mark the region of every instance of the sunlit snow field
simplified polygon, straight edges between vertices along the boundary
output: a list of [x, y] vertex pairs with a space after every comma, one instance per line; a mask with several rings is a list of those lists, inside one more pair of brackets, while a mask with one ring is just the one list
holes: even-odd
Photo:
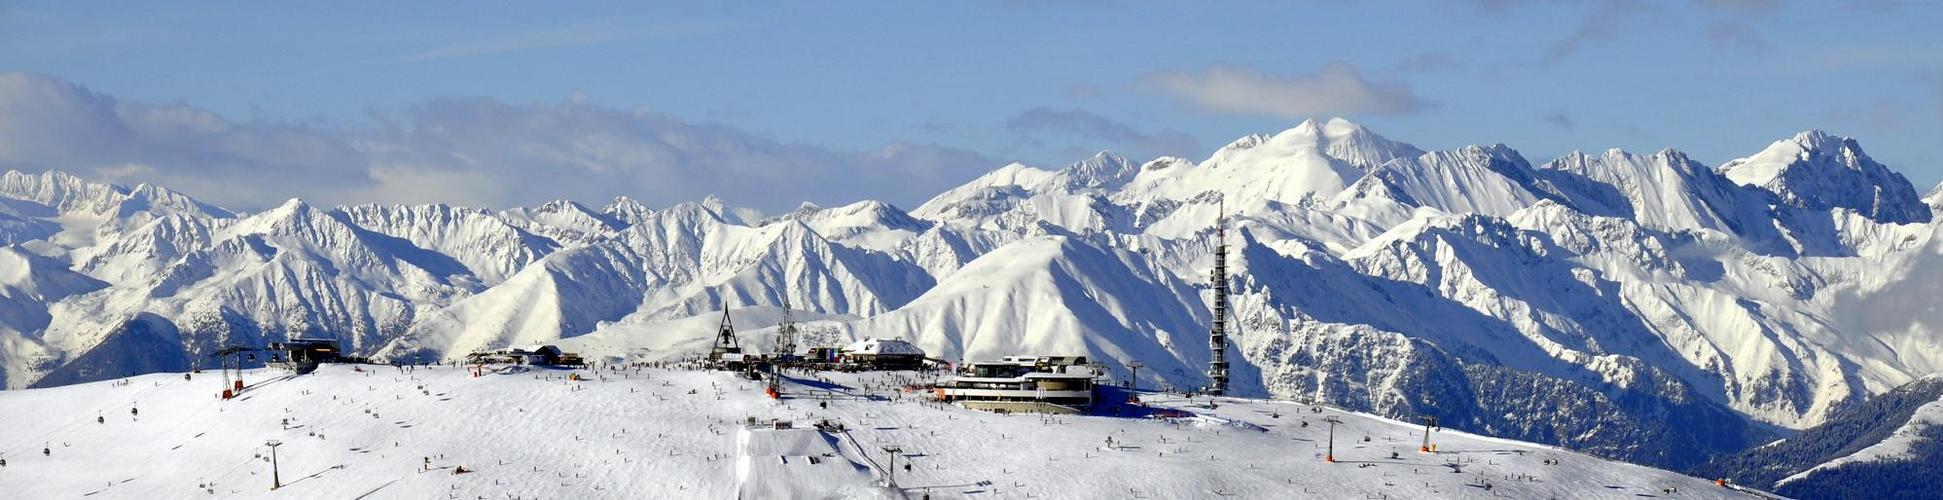
[[[8, 464], [0, 470], [0, 491], [8, 498], [739, 498], [898, 498], [881, 485], [891, 462], [883, 447], [897, 445], [896, 480], [908, 498], [1380, 498], [1681, 498], [1746, 497], [1701, 479], [1535, 445], [1440, 431], [1432, 434], [1439, 453], [1418, 453], [1422, 426], [1289, 402], [1222, 399], [1213, 410], [1202, 400], [1144, 395], [1149, 407], [1183, 412], [1176, 418], [999, 415], [932, 403], [894, 389], [908, 373], [826, 374], [829, 384], [807, 378], [786, 385], [784, 401], [766, 399], [758, 384], [727, 373], [660, 370], [509, 371], [477, 377], [461, 368], [420, 368], [407, 374], [391, 367], [332, 365], [305, 377], [258, 369], [244, 375], [251, 387], [236, 401], [218, 399], [218, 374], [159, 374], [58, 388], [0, 392], [0, 445]], [[267, 439], [283, 442], [277, 453], [284, 487], [272, 492]], [[1343, 420], [1335, 431], [1337, 464], [1323, 462], [1328, 415]], [[821, 418], [843, 423], [849, 432], [827, 434], [807, 429]], [[791, 420], [797, 430], [771, 431], [771, 419]], [[764, 425], [745, 427], [752, 416]]]

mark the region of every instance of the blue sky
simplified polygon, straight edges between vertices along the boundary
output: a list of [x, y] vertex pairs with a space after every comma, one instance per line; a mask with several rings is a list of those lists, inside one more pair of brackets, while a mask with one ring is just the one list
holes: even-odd
[[[0, 86], [0, 140], [0, 168], [70, 170], [120, 182], [158, 182], [232, 207], [257, 208], [296, 194], [330, 203], [435, 201], [503, 206], [563, 197], [590, 202], [626, 194], [660, 206], [718, 192], [733, 202], [774, 210], [806, 200], [828, 205], [875, 197], [907, 206], [1007, 161], [1056, 166], [1105, 148], [1142, 160], [1164, 154], [1199, 159], [1242, 134], [1279, 132], [1309, 117], [1343, 116], [1429, 150], [1502, 141], [1539, 163], [1573, 149], [1683, 150], [1716, 164], [1811, 127], [1856, 137], [1874, 157], [1906, 174], [1926, 192], [1943, 174], [1943, 5], [1933, 2], [1740, 0], [1331, 2], [1290, 3], [1006, 2], [602, 4], [485, 6], [463, 2], [178, 5], [8, 2], [0, 5], [0, 71], [18, 73]], [[286, 174], [274, 185], [252, 180], [267, 170]]]

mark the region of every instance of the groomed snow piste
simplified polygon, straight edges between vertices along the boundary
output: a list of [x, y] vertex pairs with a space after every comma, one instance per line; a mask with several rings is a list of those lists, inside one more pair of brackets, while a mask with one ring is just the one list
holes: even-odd
[[[780, 402], [765, 398], [758, 384], [726, 373], [645, 369], [572, 371], [507, 369], [476, 378], [467, 369], [329, 365], [309, 376], [260, 369], [244, 375], [250, 386], [237, 400], [220, 400], [218, 374], [159, 374], [54, 388], [0, 392], [1, 449], [0, 491], [13, 498], [767, 498], [1356, 498], [1748, 498], [1701, 479], [1541, 446], [1444, 430], [1432, 434], [1438, 453], [1419, 453], [1422, 426], [1297, 403], [1223, 398], [1210, 410], [1207, 401], [1146, 394], [1148, 410], [1176, 414], [1173, 418], [1001, 415], [943, 405], [895, 390], [910, 373], [834, 374], [792, 380]], [[276, 457], [284, 487], [273, 492], [267, 440], [280, 440]], [[1343, 421], [1335, 430], [1335, 464], [1322, 460], [1330, 416]], [[823, 418], [844, 424], [846, 432], [820, 432], [811, 426]], [[882, 486], [891, 469], [902, 492]], [[792, 421], [793, 430], [774, 430], [773, 419]], [[889, 445], [904, 450], [894, 458], [882, 450]]]

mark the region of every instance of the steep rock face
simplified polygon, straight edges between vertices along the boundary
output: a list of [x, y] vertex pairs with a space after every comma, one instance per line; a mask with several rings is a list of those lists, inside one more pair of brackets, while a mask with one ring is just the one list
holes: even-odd
[[1144, 167], [1125, 191], [1131, 198], [1187, 200], [1208, 192], [1219, 192], [1238, 200], [1270, 200], [1294, 205], [1326, 198], [1344, 190], [1367, 172], [1394, 160], [1420, 156], [1424, 153], [1413, 146], [1382, 137], [1358, 125], [1338, 119], [1324, 123], [1311, 120], [1272, 136], [1255, 135], [1242, 138], [1218, 150], [1207, 160], [1195, 166], [1182, 161], [1156, 162]]
[[[1662, 230], [1707, 229], [1745, 235], [1766, 229], [1766, 200], [1755, 190], [1744, 188], [1712, 169], [1690, 159], [1683, 152], [1667, 149], [1646, 157], [1615, 149], [1597, 155], [1573, 152], [1540, 167], [1546, 176], [1555, 179], [1576, 176], [1578, 184], [1587, 186], [1596, 208], [1584, 212], [1633, 220], [1642, 225]], [[1601, 193], [1599, 186], [1610, 186]]]
[[12, 247], [0, 247], [0, 354], [7, 363], [0, 372], [0, 387], [17, 387], [31, 381], [36, 373], [48, 370], [54, 359], [39, 339], [41, 331], [54, 320], [48, 307], [69, 297], [102, 289], [108, 284], [71, 271], [59, 262]]
[[52, 208], [61, 213], [77, 212], [99, 214], [114, 213], [124, 192], [112, 185], [88, 182], [72, 175], [57, 171], [50, 171], [37, 175], [10, 170], [0, 176], [0, 196], [37, 203]]
[[180, 214], [169, 214], [152, 220], [119, 233], [86, 252], [87, 256], [81, 258], [76, 268], [90, 275], [115, 283], [138, 283], [152, 278], [194, 251], [211, 246], [216, 228], [211, 226], [211, 220]]
[[602, 212], [596, 211], [571, 200], [558, 200], [530, 208], [516, 208], [500, 212], [498, 217], [505, 222], [522, 229], [569, 245], [590, 243], [626, 226], [621, 220]]
[[48, 372], [29, 387], [48, 387], [123, 377], [133, 374], [161, 372], [186, 372], [194, 367], [187, 353], [181, 349], [180, 333], [172, 322], [151, 314], [141, 314], [122, 321], [110, 328], [103, 339], [79, 357]]
[[89, 182], [73, 175], [58, 171], [49, 171], [36, 175], [10, 170], [0, 175], [0, 197], [35, 203], [52, 209], [55, 213], [92, 215], [118, 220], [136, 218], [133, 223], [146, 222], [136, 217], [146, 214], [180, 213], [198, 217], [229, 218], [235, 215], [221, 208], [199, 202], [185, 195], [163, 188], [142, 183], [131, 189], [110, 184]]
[[0, 197], [0, 245], [13, 245], [46, 239], [61, 230], [59, 225], [31, 214], [46, 216], [52, 214], [35, 214], [41, 211], [39, 205], [9, 198]]
[[702, 204], [683, 204], [655, 213], [632, 227], [600, 242], [556, 252], [494, 287], [433, 313], [383, 350], [386, 356], [455, 360], [476, 349], [558, 340], [593, 333], [604, 323], [632, 316], [665, 320], [692, 316], [729, 307], [790, 303], [809, 311], [857, 316], [883, 313], [901, 305], [932, 285], [931, 277], [918, 267], [889, 254], [833, 244], [799, 220], [787, 219], [758, 228], [732, 223]]
[[368, 230], [407, 241], [418, 247], [452, 257], [464, 265], [468, 274], [478, 277], [483, 285], [489, 286], [497, 283], [531, 263], [559, 248], [559, 244], [549, 239], [522, 230], [483, 210], [457, 208], [443, 205], [395, 206], [360, 205], [340, 208], [336, 211], [351, 223]]
[[893, 251], [909, 239], [929, 229], [933, 223], [916, 218], [892, 205], [876, 201], [863, 201], [840, 207], [824, 208], [806, 203], [796, 211], [761, 221], [760, 226], [790, 222], [797, 222], [807, 225], [824, 238], [843, 245], [887, 252]]
[[[1710, 455], [1740, 449], [1755, 432], [1715, 395], [1707, 395], [1674, 372], [1653, 365], [1676, 356], [1642, 339], [1651, 337], [1625, 310], [1613, 283], [1602, 283], [1596, 272], [1544, 260], [1542, 253], [1563, 253], [1536, 233], [1524, 233], [1492, 219], [1473, 216], [1431, 221], [1351, 254], [1348, 262], [1299, 246], [1288, 255], [1250, 243], [1242, 253], [1247, 272], [1237, 310], [1250, 359], [1266, 368], [1263, 376], [1271, 395], [1328, 401], [1404, 418], [1437, 416], [1448, 426], [1557, 443], [1640, 461], [1680, 466], [1698, 463]], [[1522, 250], [1479, 252], [1485, 247]]]
[[1806, 131], [1788, 140], [1778, 141], [1756, 155], [1731, 161], [1720, 167], [1726, 176], [1738, 184], [1761, 187], [1777, 194], [1785, 204], [1819, 211], [1834, 208], [1852, 209], [1882, 223], [1921, 223], [1931, 221], [1930, 209], [1907, 179], [1870, 158], [1855, 140], [1818, 131]]
[[601, 209], [601, 213], [622, 224], [628, 226], [636, 224], [646, 219], [652, 214], [653, 210], [641, 202], [625, 196], [618, 196]]
[[[1352, 211], [1356, 208], [1391, 203], [1414, 208], [1429, 208], [1450, 213], [1476, 213], [1503, 216], [1544, 200], [1557, 201], [1590, 213], [1607, 213], [1613, 210], [1596, 198], [1611, 198], [1610, 187], [1599, 190], [1590, 189], [1597, 184], [1582, 183], [1561, 187], [1544, 176], [1515, 151], [1503, 145], [1465, 147], [1455, 150], [1430, 152], [1417, 157], [1393, 161], [1373, 170], [1335, 198], [1331, 204], [1339, 211]], [[1388, 220], [1393, 224], [1402, 220]]]
[[991, 230], [1024, 231], [1036, 221], [1043, 220], [1074, 229], [1097, 230], [1125, 227], [1123, 209], [1106, 200], [1100, 193], [1120, 188], [1135, 174], [1136, 169], [1124, 158], [1110, 152], [1101, 152], [1093, 157], [1056, 170], [1046, 170], [1013, 163], [932, 198], [911, 213], [917, 217], [966, 227]]
[[902, 337], [924, 348], [929, 356], [955, 360], [980, 360], [1020, 353], [1068, 353], [1089, 355], [1092, 359], [1126, 361], [1138, 359], [1152, 367], [1142, 373], [1152, 382], [1179, 382], [1194, 378], [1208, 360], [1204, 328], [1208, 318], [1197, 291], [1135, 255], [1071, 236], [1049, 235], [1026, 238], [986, 253], [905, 306], [850, 325], [856, 337]]
[[198, 364], [219, 346], [231, 344], [255, 345], [296, 336], [337, 337], [348, 352], [371, 353], [412, 324], [418, 303], [438, 303], [472, 291], [477, 282], [457, 260], [351, 224], [340, 213], [318, 210], [297, 199], [280, 207], [238, 220], [208, 235], [209, 243], [179, 254], [152, 275], [62, 302], [50, 310], [53, 319], [40, 336], [56, 362], [44, 365], [42, 375], [70, 382], [140, 373], [115, 371], [173, 369], [178, 363], [152, 363], [139, 357], [180, 358]]

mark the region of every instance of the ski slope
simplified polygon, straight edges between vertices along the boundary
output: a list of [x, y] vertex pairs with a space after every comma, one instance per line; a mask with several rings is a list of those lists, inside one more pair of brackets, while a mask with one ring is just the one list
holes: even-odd
[[[912, 373], [832, 374], [791, 380], [781, 401], [767, 399], [756, 383], [725, 373], [639, 368], [579, 371], [507, 369], [477, 377], [465, 369], [329, 365], [308, 376], [256, 369], [244, 375], [250, 386], [236, 401], [218, 399], [218, 374], [157, 374], [61, 387], [0, 392], [1, 452], [0, 491], [13, 498], [923, 498], [1434, 498], [1738, 498], [1746, 496], [1696, 478], [1547, 447], [1444, 430], [1432, 434], [1438, 453], [1418, 453], [1421, 426], [1297, 403], [1239, 399], [1195, 400], [1148, 394], [1146, 410], [1126, 405], [1120, 410], [1178, 412], [1173, 418], [999, 415], [934, 403], [896, 391]], [[281, 440], [276, 456], [284, 487], [272, 491], [266, 440]], [[1328, 416], [1343, 421], [1335, 431], [1335, 464], [1323, 462]], [[829, 434], [809, 428], [822, 418], [842, 423], [848, 430]], [[893, 463], [901, 492], [882, 485]], [[772, 419], [791, 420], [794, 430], [773, 430]], [[892, 444], [904, 450], [893, 459], [882, 449]]]

